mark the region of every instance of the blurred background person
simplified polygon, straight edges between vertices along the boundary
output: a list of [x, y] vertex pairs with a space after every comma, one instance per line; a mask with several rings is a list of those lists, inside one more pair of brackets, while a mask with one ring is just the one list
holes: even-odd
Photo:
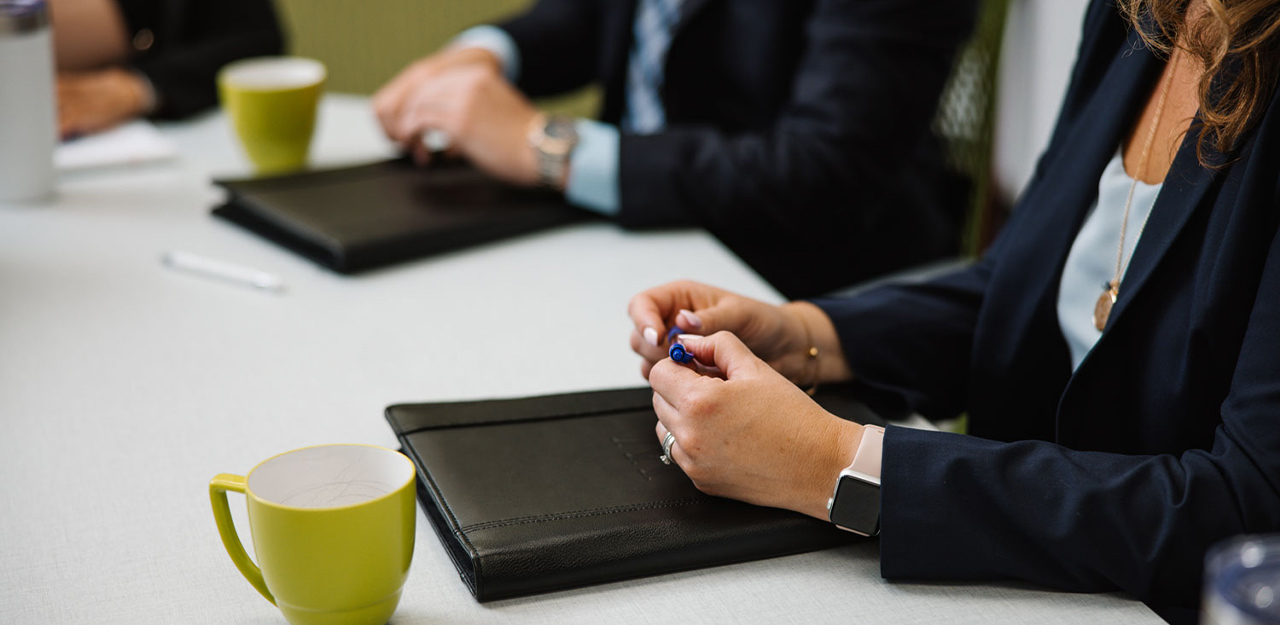
[[241, 58], [280, 54], [285, 46], [279, 22], [270, 0], [49, 0], [58, 77], [57, 94], [60, 133], [64, 138], [103, 130], [138, 117], [183, 118], [211, 107], [217, 103], [215, 74], [225, 64]]
[[[470, 29], [441, 51], [413, 63], [375, 94], [374, 106], [385, 132], [424, 163], [431, 158], [422, 140], [436, 131], [448, 138], [450, 152], [511, 183], [559, 188], [571, 203], [611, 217], [626, 227], [703, 226], [717, 236], [784, 294], [795, 297], [818, 294], [899, 268], [957, 255], [969, 186], [945, 166], [942, 145], [929, 129], [958, 47], [973, 28], [977, 2], [969, 0], [862, 0], [851, 2], [757, 2], [717, 0], [541, 0], [525, 13], [501, 24]], [[598, 120], [543, 117], [527, 99], [564, 93], [595, 81], [603, 85], [604, 101]]]

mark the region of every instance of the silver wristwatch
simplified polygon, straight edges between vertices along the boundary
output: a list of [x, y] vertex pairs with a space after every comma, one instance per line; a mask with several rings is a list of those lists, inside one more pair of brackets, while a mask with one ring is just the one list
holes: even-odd
[[541, 185], [558, 189], [564, 179], [572, 152], [579, 140], [573, 118], [561, 115], [541, 116], [532, 126], [528, 139], [537, 157], [538, 179]]

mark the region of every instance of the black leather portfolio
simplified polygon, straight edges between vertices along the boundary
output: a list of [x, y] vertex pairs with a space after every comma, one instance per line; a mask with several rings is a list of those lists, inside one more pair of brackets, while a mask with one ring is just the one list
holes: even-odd
[[515, 188], [493, 180], [470, 166], [458, 164], [419, 169], [403, 158], [364, 166], [253, 179], [216, 181], [230, 193], [227, 202], [213, 210], [214, 215], [237, 224], [340, 273], [354, 273], [410, 259], [468, 247], [589, 218], [588, 212], [570, 207], [553, 192]]
[[[676, 465], [662, 465], [651, 389], [641, 388], [502, 400], [389, 406], [385, 414], [407, 454], [418, 467], [420, 500], [466, 585], [479, 602], [637, 577], [812, 551], [858, 539], [830, 524], [800, 514], [701, 494]], [[847, 418], [876, 421], [862, 406], [839, 397], [818, 398], [829, 410]]]

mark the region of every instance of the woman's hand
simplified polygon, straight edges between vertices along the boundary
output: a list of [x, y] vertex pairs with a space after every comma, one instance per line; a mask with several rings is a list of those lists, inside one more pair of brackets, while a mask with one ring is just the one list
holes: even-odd
[[[851, 376], [832, 322], [820, 309], [806, 302], [798, 302], [777, 306], [737, 295], [721, 289], [690, 281], [679, 281], [641, 292], [630, 300], [628, 312], [635, 325], [630, 340], [632, 349], [643, 357], [641, 372], [648, 379], [652, 366], [668, 357], [667, 332], [675, 326], [690, 334], [706, 335], [720, 331], [732, 332], [756, 355], [796, 384], [810, 386], [816, 383], [848, 380]], [[808, 353], [812, 347], [818, 347], [819, 355], [815, 364]]]
[[151, 98], [149, 85], [139, 76], [119, 67], [105, 70], [81, 73], [59, 74], [57, 82], [57, 98], [60, 137], [65, 138], [101, 131], [145, 114], [147, 105]]
[[675, 439], [670, 455], [702, 492], [755, 504], [790, 509], [827, 521], [826, 500], [831, 496], [838, 473], [849, 465], [862, 435], [862, 426], [831, 415], [755, 355], [735, 335], [721, 331], [710, 336], [685, 339], [682, 344], [704, 365], [715, 365], [725, 378], [705, 376], [668, 358], [654, 365], [649, 376], [654, 391], [653, 404], [659, 420], [655, 430], [660, 441], [670, 431]]

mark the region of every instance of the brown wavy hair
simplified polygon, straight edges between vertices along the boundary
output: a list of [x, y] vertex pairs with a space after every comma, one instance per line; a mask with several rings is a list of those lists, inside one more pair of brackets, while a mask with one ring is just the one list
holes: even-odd
[[1169, 55], [1177, 44], [1201, 63], [1205, 70], [1198, 86], [1200, 117], [1203, 126], [1197, 150], [1200, 161], [1207, 164], [1208, 148], [1227, 155], [1257, 121], [1273, 95], [1280, 72], [1280, 0], [1116, 0], [1119, 9], [1151, 48], [1164, 55]]

